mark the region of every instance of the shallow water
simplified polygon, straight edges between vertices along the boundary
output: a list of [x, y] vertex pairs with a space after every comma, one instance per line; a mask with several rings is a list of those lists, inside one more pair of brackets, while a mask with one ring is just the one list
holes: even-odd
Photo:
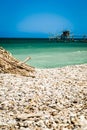
[[27, 64], [28, 64], [35, 67], [40, 68], [51, 68], [60, 67], [68, 65], [82, 64], [87, 63], [87, 43], [65, 43], [49, 42], [50, 41], [44, 42], [41, 41], [37, 42], [39, 41], [34, 42], [30, 41], [31, 42], [14, 43], [15, 42], [8, 43], [10, 42], [6, 43], [0, 43], [0, 46], [4, 47], [6, 49], [11, 52], [14, 56], [15, 57], [18, 59], [23, 61], [26, 57], [30, 56], [31, 58], [32, 59], [27, 62]]

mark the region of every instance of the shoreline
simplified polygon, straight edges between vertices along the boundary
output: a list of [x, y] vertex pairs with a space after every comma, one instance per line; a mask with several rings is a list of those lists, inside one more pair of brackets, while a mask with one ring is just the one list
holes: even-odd
[[34, 78], [30, 77], [26, 77], [12, 74], [0, 74], [0, 127], [1, 129], [6, 128], [4, 129], [10, 130], [11, 127], [12, 129], [13, 130], [50, 130], [73, 130], [71, 129], [78, 130], [86, 130], [87, 128], [87, 64], [82, 64], [80, 65], [76, 65], [68, 66], [60, 68], [42, 69], [35, 68], [35, 72], [34, 73], [35, 77]]

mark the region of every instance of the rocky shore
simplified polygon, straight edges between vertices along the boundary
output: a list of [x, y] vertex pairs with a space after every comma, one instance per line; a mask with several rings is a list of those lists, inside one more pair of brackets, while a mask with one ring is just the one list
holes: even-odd
[[68, 66], [67, 67], [51, 69], [35, 69], [34, 73], [35, 77], [27, 77], [9, 74], [6, 74], [0, 73], [0, 130], [87, 130], [87, 64], [82, 65]]

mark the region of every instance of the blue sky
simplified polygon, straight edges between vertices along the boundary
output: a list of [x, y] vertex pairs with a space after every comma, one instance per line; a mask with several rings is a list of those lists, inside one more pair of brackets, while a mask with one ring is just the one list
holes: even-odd
[[72, 33], [77, 34], [87, 34], [87, 0], [0, 0], [0, 37], [41, 37], [48, 37], [49, 33], [54, 33], [52, 34], [60, 33], [64, 30], [70, 30]]

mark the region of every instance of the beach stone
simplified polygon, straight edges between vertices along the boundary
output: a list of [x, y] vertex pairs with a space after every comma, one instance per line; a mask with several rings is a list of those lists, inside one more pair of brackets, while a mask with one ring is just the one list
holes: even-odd
[[18, 75], [6, 74], [0, 73], [0, 129], [3, 130], [55, 130], [87, 130], [87, 64], [82, 65], [68, 66], [67, 67], [51, 69], [35, 69], [35, 78], [31, 77], [19, 76]]

